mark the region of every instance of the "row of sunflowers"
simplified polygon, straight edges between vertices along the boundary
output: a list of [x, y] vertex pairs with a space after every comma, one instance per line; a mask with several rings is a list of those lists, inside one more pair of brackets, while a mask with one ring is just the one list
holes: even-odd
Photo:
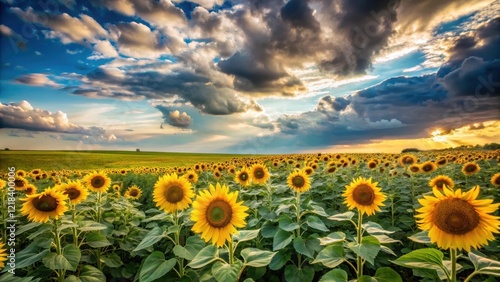
[[[419, 277], [418, 281], [494, 281], [500, 274], [499, 252], [500, 218], [498, 212], [500, 197], [500, 151], [464, 151], [443, 154], [432, 152], [409, 154], [306, 154], [237, 158], [225, 162], [201, 163], [180, 167], [135, 167], [94, 171], [46, 171], [42, 169], [16, 170], [14, 175], [4, 174], [0, 184], [1, 213], [0, 266], [0, 281], [125, 281], [350, 281], [402, 281]], [[13, 236], [9, 225], [12, 220], [7, 210], [13, 190], [15, 195], [15, 215], [16, 229]], [[14, 259], [7, 238], [15, 236]]]

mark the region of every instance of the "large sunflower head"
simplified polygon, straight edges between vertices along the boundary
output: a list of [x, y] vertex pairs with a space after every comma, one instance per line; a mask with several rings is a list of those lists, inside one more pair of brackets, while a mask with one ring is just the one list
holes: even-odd
[[290, 173], [290, 174], [287, 179], [287, 183], [289, 187], [298, 193], [301, 193], [309, 190], [311, 186], [310, 180], [308, 176], [304, 171], [305, 170], [295, 170], [294, 172]]
[[5, 263], [3, 262], [7, 261], [7, 247], [6, 249], [5, 244], [0, 241], [0, 270], [1, 270], [5, 267]]
[[500, 217], [491, 215], [499, 208], [500, 204], [492, 204], [492, 199], [477, 200], [480, 191], [479, 186], [475, 186], [469, 191], [462, 193], [461, 188], [454, 191], [445, 187], [442, 194], [437, 188], [433, 188], [434, 196], [426, 196], [418, 201], [423, 206], [417, 210], [418, 214], [416, 215], [418, 227], [422, 230], [427, 230], [432, 243], [437, 243], [438, 247], [445, 249], [463, 249], [469, 252], [471, 247], [478, 248], [485, 245], [490, 241], [494, 240], [493, 233], [500, 233]]
[[252, 166], [250, 170], [250, 175], [253, 183], [258, 184], [263, 184], [267, 181], [270, 176], [270, 175], [266, 166], [262, 164], [257, 163]]
[[236, 202], [238, 197], [238, 192], [233, 192], [229, 193], [229, 188], [225, 185], [221, 186], [218, 182], [215, 187], [211, 184], [209, 189], [201, 191], [193, 203], [193, 209], [191, 213], [191, 220], [195, 222], [192, 230], [196, 233], [201, 233], [201, 237], [206, 242], [211, 241], [213, 245], [221, 246], [227, 241], [231, 240], [231, 235], [238, 232], [235, 228], [242, 228], [246, 226], [245, 217], [246, 219], [248, 207], [242, 205], [243, 202]]
[[194, 184], [197, 183], [197, 182], [199, 178], [197, 173], [193, 170], [190, 170], [185, 174], [182, 176], [187, 179], [190, 183]]
[[500, 173], [496, 173], [496, 174], [492, 176], [490, 182], [495, 186], [500, 186]]
[[86, 187], [90, 190], [96, 192], [106, 192], [108, 188], [109, 188], [111, 183], [111, 179], [103, 172], [94, 172], [84, 177], [83, 181]]
[[140, 198], [142, 194], [142, 190], [136, 185], [132, 185], [134, 186], [129, 187], [126, 192], [125, 191], [124, 197], [129, 199], [136, 200]]
[[242, 186], [248, 186], [250, 183], [250, 179], [251, 179], [249, 170], [245, 167], [243, 167], [243, 168], [235, 173], [235, 176], [234, 180], [240, 184]]
[[71, 204], [74, 205], [78, 204], [82, 202], [87, 198], [89, 193], [87, 189], [83, 186], [79, 180], [75, 181], [71, 181], [67, 183], [60, 185], [58, 189], [60, 191], [64, 194], [68, 196], [69, 199]]
[[438, 190], [443, 191], [443, 189], [446, 185], [447, 188], [452, 188], [454, 187], [454, 183], [452, 179], [446, 176], [442, 175], [438, 175], [429, 182], [429, 185], [431, 188], [436, 187]]
[[342, 195], [344, 196], [345, 200], [344, 202], [350, 210], [357, 208], [359, 212], [363, 214], [372, 215], [377, 211], [381, 211], [379, 207], [384, 206], [383, 202], [386, 198], [385, 194], [381, 192], [381, 188], [377, 187], [378, 182], [372, 182], [372, 178], [368, 179], [361, 177], [357, 178], [359, 179], [354, 179], [349, 185], [345, 185], [346, 189]]
[[420, 167], [422, 171], [422, 172], [426, 173], [430, 173], [436, 170], [437, 169], [437, 165], [433, 162], [432, 161], [429, 161], [422, 163]]
[[475, 174], [479, 172], [481, 168], [480, 167], [477, 163], [471, 162], [467, 162], [469, 163], [464, 164], [461, 171], [462, 171], [462, 173], [468, 176], [474, 175]]
[[166, 212], [173, 212], [179, 210], [183, 210], [189, 207], [192, 202], [191, 198], [193, 198], [194, 194], [191, 183], [186, 179], [182, 177], [178, 177], [176, 173], [168, 174], [158, 179], [154, 186], [153, 196], [153, 200], [156, 202], [156, 206], [161, 208]]
[[27, 216], [30, 221], [44, 223], [48, 221], [52, 218], [57, 220], [59, 216], [63, 216], [68, 209], [65, 201], [69, 198], [65, 194], [53, 188], [49, 188], [41, 193], [26, 196], [28, 198], [21, 199], [24, 203], [21, 209], [21, 214]]

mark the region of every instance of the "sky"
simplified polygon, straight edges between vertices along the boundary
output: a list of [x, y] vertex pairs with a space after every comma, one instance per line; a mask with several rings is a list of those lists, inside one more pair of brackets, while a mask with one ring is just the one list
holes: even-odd
[[40, 150], [128, 150], [249, 154], [274, 154], [328, 152], [400, 152], [402, 148], [439, 149], [459, 146], [500, 142], [500, 1], [440, 0], [253, 0], [249, 1], [235, 0], [96, 0], [86, 1], [68, 0], [34, 1], [0, 0], [0, 148]]

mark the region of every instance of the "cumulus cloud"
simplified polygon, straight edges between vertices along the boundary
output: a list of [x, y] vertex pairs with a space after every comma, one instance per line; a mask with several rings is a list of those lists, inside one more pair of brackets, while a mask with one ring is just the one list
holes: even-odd
[[29, 74], [21, 76], [15, 79], [16, 82], [33, 86], [42, 86], [59, 87], [60, 85], [53, 81], [48, 77], [44, 74], [38, 73], [32, 73], [34, 74]]
[[118, 53], [115, 48], [110, 42], [106, 40], [104, 40], [97, 42], [94, 46], [94, 51], [92, 54], [88, 59], [94, 60], [96, 59], [113, 58], [118, 56]]
[[168, 123], [169, 124], [176, 127], [184, 128], [188, 127], [191, 123], [191, 117], [185, 112], [180, 113], [178, 110], [174, 110], [176, 111], [171, 111], [165, 119]]
[[102, 128], [93, 126], [91, 127], [85, 127], [74, 124], [69, 121], [67, 114], [61, 111], [58, 111], [54, 113], [41, 109], [36, 109], [27, 101], [21, 101], [20, 103], [0, 104], [0, 128], [4, 128], [23, 129], [29, 131], [37, 131], [61, 133], [75, 134], [79, 134], [82, 139], [103, 140], [112, 141], [117, 139], [113, 134], [109, 134]]
[[92, 4], [100, 7], [104, 7], [128, 16], [138, 16], [151, 23], [157, 25], [162, 26], [175, 24], [176, 25], [183, 24], [186, 22], [186, 18], [182, 9], [178, 8], [169, 0], [152, 1], [138, 0], [93, 0]]
[[25, 22], [39, 24], [52, 29], [44, 34], [48, 38], [59, 38], [63, 44], [76, 43], [87, 45], [89, 43], [96, 42], [97, 38], [104, 38], [108, 35], [107, 32], [96, 20], [89, 16], [84, 14], [80, 14], [79, 18], [73, 17], [66, 13], [58, 14], [54, 14], [36, 11], [29, 7], [25, 10], [15, 7], [10, 8], [10, 10]]

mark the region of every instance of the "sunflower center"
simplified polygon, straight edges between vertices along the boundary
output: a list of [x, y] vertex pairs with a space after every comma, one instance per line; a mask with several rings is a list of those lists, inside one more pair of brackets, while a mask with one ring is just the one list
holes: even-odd
[[295, 187], [300, 188], [302, 188], [304, 186], [305, 182], [304, 178], [302, 176], [298, 175], [292, 178], [292, 183]]
[[188, 179], [193, 179], [194, 175], [190, 174], [188, 177]]
[[104, 186], [105, 182], [105, 179], [101, 176], [96, 176], [91, 179], [91, 183], [92, 187], [96, 188], [100, 188]]
[[422, 169], [423, 171], [427, 172], [432, 170], [432, 165], [428, 164], [427, 164], [423, 166]]
[[68, 188], [67, 190], [66, 188], [65, 194], [67, 194], [71, 201], [72, 200], [73, 200], [79, 197], [81, 193], [78, 189], [74, 188]]
[[138, 194], [138, 190], [132, 189], [134, 190], [131, 190], [129, 194], [134, 197], [136, 197]]
[[415, 166], [414, 167], [410, 167], [410, 170], [413, 172], [418, 172], [419, 168]]
[[463, 235], [475, 229], [479, 224], [480, 218], [474, 207], [469, 202], [465, 200], [455, 198], [453, 199], [448, 199], [441, 201], [436, 205], [434, 215], [434, 221], [437, 227], [449, 234], [458, 235]]
[[467, 165], [465, 169], [467, 172], [474, 172], [476, 170], [476, 166], [474, 165]]
[[170, 188], [166, 190], [165, 195], [166, 198], [168, 202], [172, 203], [176, 203], [181, 201], [184, 197], [184, 192], [182, 188], [178, 186], [171, 186]]
[[494, 183], [497, 185], [500, 185], [500, 176], [496, 177], [496, 179], [494, 179]]
[[259, 179], [263, 178], [265, 174], [262, 168], [257, 168], [254, 172], [254, 174], [255, 178]]
[[248, 174], [245, 172], [244, 172], [240, 174], [239, 177], [240, 180], [245, 181], [248, 179]]
[[376, 164], [374, 163], [369, 163], [369, 168], [375, 168], [376, 166]]
[[219, 228], [227, 226], [231, 222], [232, 216], [232, 209], [229, 203], [223, 200], [215, 200], [211, 202], [207, 209], [206, 216], [207, 222], [213, 227]]
[[56, 210], [58, 206], [58, 201], [53, 197], [49, 195], [44, 195], [39, 198], [34, 198], [33, 201], [33, 205], [37, 210], [45, 212], [50, 212]]
[[15, 187], [22, 187], [24, 186], [24, 182], [21, 180], [15, 179], [17, 180], [14, 180]]
[[369, 186], [365, 184], [362, 184], [358, 186], [353, 190], [353, 199], [359, 204], [363, 205], [367, 205], [367, 206], [372, 204], [375, 198], [375, 194], [372, 187]]

